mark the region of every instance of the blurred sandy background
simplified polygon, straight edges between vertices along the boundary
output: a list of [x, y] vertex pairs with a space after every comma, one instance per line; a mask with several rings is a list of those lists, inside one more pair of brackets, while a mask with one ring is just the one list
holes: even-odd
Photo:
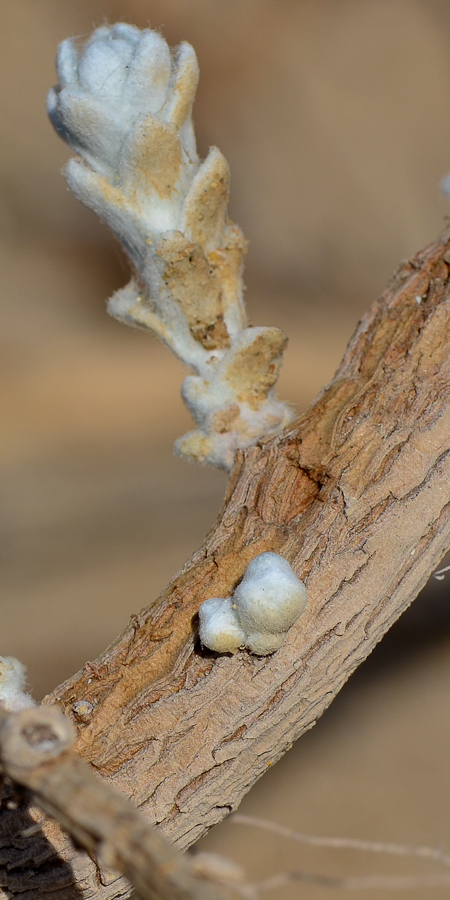
[[[184, 371], [164, 347], [106, 317], [105, 298], [127, 280], [127, 264], [107, 230], [69, 195], [59, 171], [69, 154], [45, 120], [45, 92], [55, 81], [53, 61], [57, 43], [68, 35], [84, 35], [101, 22], [120, 20], [161, 28], [170, 44], [189, 39], [199, 55], [201, 78], [195, 115], [200, 152], [217, 143], [233, 169], [231, 213], [251, 241], [247, 269], [248, 303], [253, 324], [277, 324], [291, 336], [279, 392], [301, 411], [334, 372], [358, 318], [385, 283], [397, 262], [437, 235], [450, 208], [439, 195], [439, 181], [450, 168], [450, 7], [441, 0], [97, 0], [4, 0], [0, 5], [0, 252], [2, 272], [0, 302], [1, 654], [18, 656], [28, 666], [30, 684], [38, 697], [98, 654], [125, 625], [129, 616], [152, 600], [201, 541], [220, 508], [226, 477], [215, 470], [190, 467], [172, 456], [172, 443], [191, 424], [178, 396]], [[433, 585], [343, 691], [324, 718], [247, 797], [241, 808], [307, 832], [436, 845], [450, 843], [448, 803], [449, 715], [449, 580]], [[427, 868], [346, 853], [319, 854], [225, 823], [202, 843], [248, 863], [253, 876], [293, 867], [321, 873], [423, 871]], [[290, 898], [344, 897], [344, 892], [298, 884], [278, 894]], [[402, 896], [441, 897], [450, 890], [403, 891]], [[370, 890], [365, 898], [399, 896]]]

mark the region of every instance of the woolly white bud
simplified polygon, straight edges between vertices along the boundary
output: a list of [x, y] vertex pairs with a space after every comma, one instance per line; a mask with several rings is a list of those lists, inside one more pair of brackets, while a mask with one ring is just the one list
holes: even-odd
[[254, 632], [248, 634], [246, 638], [246, 646], [253, 654], [262, 656], [269, 655], [279, 649], [284, 642], [286, 634], [283, 632], [278, 634], [274, 634], [267, 632]]
[[11, 657], [0, 657], [0, 705], [9, 711], [17, 711], [35, 706], [35, 702], [24, 690], [26, 679], [26, 668], [18, 659]]
[[250, 562], [242, 580], [235, 590], [231, 598], [213, 598], [202, 603], [199, 611], [201, 644], [217, 652], [234, 652], [244, 646], [257, 655], [269, 655], [281, 646], [288, 630], [304, 610], [307, 598], [305, 585], [295, 574], [287, 560], [274, 552], [265, 552]]
[[115, 232], [132, 261], [135, 272], [130, 284], [110, 298], [108, 309], [113, 316], [130, 325], [154, 331], [195, 373], [185, 383], [183, 396], [198, 426], [176, 443], [176, 451], [186, 458], [231, 469], [237, 449], [249, 447], [263, 435], [275, 434], [294, 419], [292, 410], [277, 398], [274, 389], [287, 339], [278, 328], [248, 328], [243, 299], [242, 273], [246, 242], [239, 228], [230, 221], [227, 214], [230, 174], [227, 162], [217, 147], [210, 148], [207, 159], [201, 163], [197, 154], [191, 114], [198, 78], [198, 65], [194, 49], [185, 42], [172, 52], [158, 33], [123, 24], [97, 28], [81, 50], [71, 38], [61, 43], [57, 56], [58, 85], [48, 93], [48, 114], [57, 132], [79, 156], [65, 166], [66, 181], [78, 199], [97, 213]]
[[272, 551], [261, 554], [251, 561], [240, 584], [236, 588], [233, 598], [238, 610], [239, 620], [242, 626], [248, 632], [255, 632], [275, 634], [286, 632], [303, 610], [306, 604], [306, 590], [304, 585], [295, 574], [287, 560]]
[[245, 645], [246, 635], [239, 625], [230, 598], [212, 598], [202, 603], [199, 611], [200, 625], [200, 639], [203, 645], [219, 653], [234, 652]]

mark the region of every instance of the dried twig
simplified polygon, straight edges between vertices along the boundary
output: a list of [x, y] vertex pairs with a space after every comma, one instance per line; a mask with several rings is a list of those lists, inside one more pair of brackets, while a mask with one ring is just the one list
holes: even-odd
[[262, 818], [236, 813], [229, 818], [231, 823], [254, 827], [277, 835], [283, 838], [306, 845], [331, 849], [345, 849], [366, 852], [433, 860], [445, 866], [450, 868], [450, 856], [438, 848], [423, 846], [417, 846], [401, 845], [388, 842], [378, 842], [347, 838], [318, 836], [301, 833], [276, 823]]
[[[0, 708], [0, 762], [2, 771], [16, 784], [28, 789], [34, 801], [42, 810], [56, 819], [72, 837], [103, 865], [123, 873], [135, 888], [141, 900], [226, 900], [226, 892], [194, 874], [190, 859], [178, 853], [158, 831], [150, 826], [143, 815], [133, 807], [127, 798], [92, 772], [89, 766], [72, 751], [76, 733], [72, 723], [55, 708], [40, 707], [9, 714]], [[32, 826], [21, 833], [23, 837], [30, 837], [40, 826]]]
[[299, 882], [313, 884], [332, 889], [359, 890], [399, 890], [441, 887], [450, 887], [450, 874], [430, 874], [419, 876], [384, 876], [378, 875], [331, 877], [299, 871], [293, 871], [279, 874], [247, 887], [246, 896], [249, 900], [256, 900], [261, 893], [282, 888], [289, 884]]

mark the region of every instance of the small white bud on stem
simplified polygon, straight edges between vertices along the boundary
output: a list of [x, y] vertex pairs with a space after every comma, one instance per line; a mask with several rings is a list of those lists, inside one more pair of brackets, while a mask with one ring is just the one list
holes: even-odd
[[253, 559], [248, 566], [242, 580], [236, 588], [231, 598], [213, 598], [202, 602], [199, 611], [200, 629], [199, 633], [201, 644], [219, 653], [233, 653], [244, 646], [257, 655], [269, 655], [281, 647], [287, 632], [304, 610], [307, 598], [305, 585], [295, 574], [288, 562], [277, 553], [265, 552]]

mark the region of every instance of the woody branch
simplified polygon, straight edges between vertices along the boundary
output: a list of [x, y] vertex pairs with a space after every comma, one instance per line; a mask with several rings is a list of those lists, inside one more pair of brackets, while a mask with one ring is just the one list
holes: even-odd
[[[78, 726], [77, 751], [106, 778], [129, 795], [137, 806], [181, 848], [188, 846], [235, 807], [248, 789], [323, 712], [349, 676], [413, 599], [450, 545], [450, 283], [450, 233], [448, 229], [438, 241], [401, 266], [388, 287], [361, 321], [333, 380], [320, 394], [306, 415], [274, 436], [254, 438], [253, 445], [238, 450], [225, 505], [213, 531], [159, 599], [131, 621], [129, 627], [101, 657], [58, 688], [44, 702], [62, 707]], [[268, 550], [281, 554], [307, 586], [308, 602], [304, 615], [290, 628], [284, 645], [264, 659], [240, 650], [231, 656], [204, 652], [196, 639], [199, 604], [211, 597], [230, 597], [252, 558]], [[55, 825], [45, 824], [43, 833], [49, 847], [43, 879], [67, 866], [78, 885], [78, 897], [110, 898], [129, 895], [121, 878], [100, 878], [92, 860], [72, 848]], [[21, 864], [35, 865], [32, 839], [25, 849], [10, 845], [11, 872], [20, 853]], [[9, 834], [20, 810], [3, 813]]]

